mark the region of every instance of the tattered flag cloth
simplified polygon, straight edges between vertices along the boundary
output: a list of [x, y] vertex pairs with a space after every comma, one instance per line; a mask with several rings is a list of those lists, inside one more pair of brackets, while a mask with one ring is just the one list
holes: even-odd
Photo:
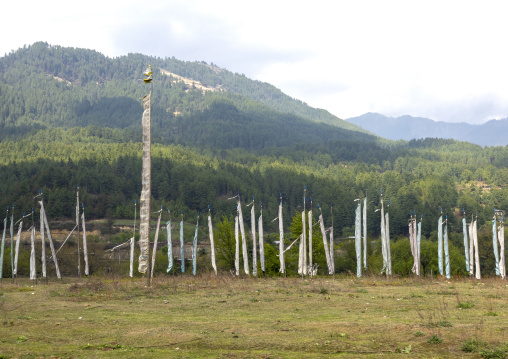
[[388, 276], [388, 267], [387, 263], [388, 261], [386, 241], [386, 225], [385, 221], [384, 208], [383, 200], [381, 197], [381, 223], [380, 221], [381, 239], [382, 254], [383, 260], [383, 267], [381, 271], [381, 273], [385, 272]]
[[81, 218], [82, 218], [83, 238], [83, 253], [85, 265], [85, 270], [84, 272], [87, 277], [89, 274], [89, 268], [88, 257], [87, 244], [86, 231], [85, 220], [85, 216], [84, 209]]
[[208, 223], [209, 235], [211, 250], [211, 261], [212, 267], [214, 270], [215, 274], [217, 274], [217, 270], [216, 263], [215, 254], [214, 237], [212, 223], [211, 215], [209, 213], [208, 219]]
[[253, 243], [252, 248], [252, 272], [253, 276], [257, 276], [257, 253], [256, 234], [256, 230], [255, 209], [254, 202], [253, 200], [251, 211], [251, 223], [252, 239]]
[[171, 223], [169, 219], [166, 224], [167, 230], [167, 238], [168, 258], [168, 266], [166, 272], [169, 273], [173, 267], [173, 259], [172, 242], [171, 227]]
[[7, 225], [7, 215], [6, 218], [4, 220], [4, 228], [1, 242], [0, 247], [0, 278], [3, 278], [3, 260], [4, 256], [5, 240]]
[[134, 257], [135, 243], [136, 223], [136, 213], [137, 215], [136, 206], [136, 201], [135, 203], [135, 212], [134, 219], [133, 232], [133, 236], [130, 240], [130, 262], [129, 275], [132, 279], [133, 278], [134, 270]]
[[499, 262], [500, 272], [502, 279], [505, 279], [506, 275], [505, 256], [504, 234], [504, 222], [502, 218], [499, 225], [498, 233], [497, 237], [500, 245], [500, 258]]
[[237, 202], [238, 210], [239, 224], [240, 232], [242, 240], [242, 257], [244, 266], [244, 270], [245, 274], [249, 275], [249, 270], [248, 253], [247, 246], [243, 216], [240, 200], [238, 198]]
[[23, 223], [23, 221], [21, 221], [19, 225], [18, 233], [17, 234], [15, 250], [14, 267], [14, 273], [13, 271], [14, 276], [17, 276], [18, 261], [19, 255], [19, 246], [21, 239], [21, 235]]
[[197, 245], [198, 229], [199, 219], [199, 215], [198, 215], [193, 242], [193, 251], [192, 255], [193, 271], [193, 275], [196, 275], [196, 270], [197, 252]]
[[364, 198], [363, 211], [363, 258], [364, 268], [366, 271], [367, 267], [367, 197]]
[[462, 220], [463, 228], [463, 237], [465, 253], [465, 257], [466, 271], [470, 272], [469, 256], [469, 252], [468, 237], [466, 221], [466, 217], [464, 216]]
[[11, 262], [12, 278], [14, 278], [15, 271], [14, 270], [14, 255], [13, 257], [14, 251], [14, 213], [12, 213], [11, 216], [10, 232], [11, 240], [11, 247], [10, 256]]
[[359, 200], [355, 213], [355, 250], [356, 254], [357, 272], [357, 277], [361, 277], [361, 271], [362, 263], [361, 259], [362, 255], [361, 248], [361, 203]]
[[160, 227], [161, 218], [162, 214], [162, 210], [161, 208], [159, 215], [154, 239], [154, 243], [152, 253], [151, 273], [151, 278], [153, 278], [154, 272], [155, 263], [157, 247], [158, 243], [158, 238]]
[[[56, 254], [58, 254], [63, 247], [65, 245], [76, 229], [77, 227], [79, 232], [79, 230], [78, 225], [79, 227], [79, 192], [80, 191], [76, 192], [76, 196], [77, 200], [76, 205], [76, 224], [73, 229], [72, 229], [58, 249], [56, 250]], [[78, 259], [80, 254], [79, 251], [79, 236], [78, 238]], [[79, 268], [79, 263], [78, 265], [78, 270]]]
[[300, 241], [301, 243], [302, 235], [301, 235], [299, 236], [286, 248], [285, 247], [284, 253], [290, 249], [294, 244], [295, 243], [298, 241]]
[[303, 270], [303, 258], [305, 251], [305, 249], [303, 239], [303, 230], [301, 234], [299, 237], [300, 240], [299, 245], [298, 267], [298, 274], [303, 275], [301, 274], [306, 273]]
[[417, 228], [416, 217], [413, 222], [413, 240], [415, 247], [415, 256], [414, 267], [416, 275], [420, 276], [419, 269], [419, 262], [418, 243], [418, 232]]
[[71, 236], [74, 231], [77, 227], [77, 224], [71, 231], [68, 235], [64, 241], [60, 246], [56, 252], [57, 255], [59, 252], [63, 247], [67, 241]]
[[264, 273], [265, 271], [265, 266], [264, 245], [264, 233], [263, 228], [262, 211], [262, 207], [261, 209], [261, 213], [258, 220], [258, 225], [259, 245], [260, 261], [261, 269]]
[[462, 233], [464, 236], [464, 256], [466, 259], [466, 271], [470, 272], [469, 271], [469, 247], [467, 239], [467, 231], [466, 218], [465, 214], [463, 219], [462, 217]]
[[[42, 236], [44, 232], [44, 228], [45, 228], [47, 233], [48, 239], [49, 242], [52, 255], [53, 261], [55, 265], [56, 274], [58, 279], [61, 279], [61, 277], [57, 259], [52, 239], [51, 234], [47, 220], [46, 214], [44, 208], [43, 202], [39, 200], [39, 203], [41, 207], [41, 216], [44, 226], [43, 228], [41, 222], [41, 234]], [[44, 275], [45, 273], [45, 262], [44, 260]], [[44, 240], [43, 242], [43, 249], [44, 247]]]
[[284, 247], [284, 238], [283, 227], [282, 206], [282, 199], [281, 199], [279, 207], [278, 215], [279, 227], [279, 253], [280, 267], [279, 272], [283, 274], [285, 274], [285, 268]]
[[473, 226], [473, 237], [474, 243], [475, 259], [475, 263], [476, 269], [475, 267], [476, 275], [476, 279], [481, 279], [480, 266], [478, 244], [477, 225], [477, 217], [474, 221]]
[[236, 276], [239, 276], [240, 272], [239, 259], [239, 221], [238, 216], [239, 215], [235, 216], [235, 272]]
[[304, 259], [306, 255], [305, 240], [306, 235], [305, 224], [306, 220], [305, 215], [305, 210], [303, 210], [302, 213], [302, 232], [300, 238], [299, 247], [298, 268], [298, 274], [303, 275], [303, 274], [307, 274], [305, 269], [304, 266]]
[[335, 273], [334, 251], [334, 243], [333, 230], [333, 226], [329, 228], [330, 244], [330, 256], [331, 262], [330, 260], [331, 268], [331, 273], [329, 274]]
[[[307, 219], [305, 213], [305, 197], [304, 199], [304, 209], [302, 212], [302, 240], [300, 244], [299, 261], [299, 269], [298, 273], [303, 275], [304, 274], [308, 274], [307, 263], [307, 255], [306, 232], [306, 221]], [[301, 264], [301, 269], [300, 266], [300, 262]]]
[[135, 243], [135, 239], [136, 238], [132, 237], [130, 239], [130, 256], [129, 277], [133, 278], [134, 270], [134, 253]]
[[30, 227], [31, 237], [31, 242], [30, 263], [30, 279], [35, 281], [36, 277], [36, 268], [35, 247], [35, 226]]
[[77, 243], [78, 245], [78, 275], [81, 276], [81, 267], [80, 269], [81, 264], [80, 255], [79, 236], [79, 223], [80, 219], [79, 212], [79, 185], [76, 192], [76, 202], [75, 213], [76, 227], [78, 227]]
[[409, 226], [409, 236], [411, 252], [413, 257], [413, 266], [411, 270], [411, 271], [417, 275], [418, 275], [418, 262], [417, 245], [416, 241], [415, 224], [416, 221], [412, 218], [411, 218], [408, 224]]
[[183, 218], [180, 223], [180, 248], [181, 266], [181, 272], [184, 273], [185, 271], [185, 251], [184, 244], [183, 225]]
[[417, 262], [418, 275], [420, 275], [421, 254], [421, 230], [422, 222], [421, 219], [417, 226], [417, 246], [418, 264]]
[[450, 270], [450, 260], [449, 251], [448, 238], [447, 219], [445, 222], [443, 238], [443, 242], [445, 258], [445, 274], [447, 279], [450, 279], [451, 275]]
[[474, 220], [472, 220], [472, 222], [468, 225], [469, 243], [469, 256], [470, 260], [469, 271], [470, 276], [474, 276], [474, 265], [475, 261], [474, 256], [474, 243], [473, 228], [473, 224]]
[[151, 180], [151, 146], [150, 99], [150, 94], [143, 97], [143, 103], [144, 111], [142, 117], [143, 142], [142, 167], [142, 188], [140, 202], [140, 238], [139, 242], [140, 250], [140, 254], [138, 264], [138, 270], [140, 273], [144, 273], [148, 270], [149, 252], [149, 240], [150, 212]]
[[499, 255], [497, 243], [497, 224], [495, 216], [492, 222], [492, 228], [493, 244], [493, 248], [495, 260], [495, 270], [496, 276], [500, 276], [499, 263]]
[[43, 205], [42, 201], [38, 201], [41, 206], [40, 215], [40, 225], [41, 245], [41, 253], [42, 273], [42, 277], [45, 278], [47, 277], [46, 256], [45, 251], [45, 239], [44, 220], [44, 216]]
[[320, 213], [318, 221], [319, 221], [320, 227], [322, 234], [324, 250], [325, 250], [325, 255], [327, 263], [328, 271], [330, 275], [333, 274], [333, 270], [331, 264], [331, 260], [330, 255], [328, 242], [324, 225], [324, 222], [322, 213]]
[[308, 213], [308, 228], [309, 226], [308, 239], [309, 254], [308, 265], [308, 271], [311, 276], [315, 275], [313, 265], [313, 244], [312, 240], [313, 240], [312, 232], [313, 228], [312, 219], [312, 208]]
[[469, 272], [471, 276], [475, 275], [476, 279], [480, 279], [481, 277], [479, 261], [478, 241], [477, 236], [477, 222], [472, 215], [472, 220], [469, 226], [469, 255], [470, 261]]
[[[389, 217], [389, 213], [388, 210], [385, 214], [385, 239], [386, 243], [385, 245], [386, 249], [387, 261], [387, 275], [392, 275], [392, 265], [391, 258], [390, 237], [390, 228]], [[388, 203], [389, 205], [389, 200]]]
[[110, 252], [113, 252], [118, 249], [124, 248], [130, 245], [132, 245], [133, 240], [133, 236], [132, 238], [125, 242], [114, 247], [110, 249]]
[[440, 275], [443, 275], [443, 235], [442, 216], [440, 216], [438, 220], [438, 266]]

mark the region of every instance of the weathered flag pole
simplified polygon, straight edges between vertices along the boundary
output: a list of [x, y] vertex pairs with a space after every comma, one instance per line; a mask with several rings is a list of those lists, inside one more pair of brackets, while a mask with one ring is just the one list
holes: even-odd
[[441, 209], [441, 213], [439, 218], [438, 219], [438, 266], [439, 272], [442, 277], [443, 274], [443, 228], [442, 223], [443, 225], [442, 211], [442, 207]]
[[152, 253], [152, 259], [150, 276], [152, 279], [154, 275], [154, 271], [156, 256], [157, 247], [160, 224], [162, 216], [163, 210], [163, 209], [162, 205], [160, 211], [158, 211], [159, 215], [157, 222], [157, 225], [154, 238], [154, 245]]
[[306, 186], [304, 185], [303, 207], [302, 214], [302, 238], [300, 244], [300, 255], [302, 264], [301, 273], [302, 278], [303, 280], [304, 276], [308, 274], [307, 267], [306, 252], [307, 248], [306, 243], [306, 208]]
[[145, 78], [144, 83], [150, 83], [150, 93], [142, 98], [144, 110], [142, 118], [143, 138], [142, 178], [142, 189], [140, 201], [140, 253], [138, 270], [141, 274], [146, 272], [147, 282], [147, 286], [150, 286], [149, 255], [150, 225], [150, 209], [151, 187], [151, 99], [152, 87], [151, 83], [153, 74], [150, 65], [144, 73]]
[[367, 275], [367, 190], [366, 188], [363, 206], [363, 214], [362, 218], [363, 230], [363, 262], [365, 274]]
[[357, 268], [357, 277], [360, 278], [362, 270], [362, 254], [361, 231], [361, 214], [362, 216], [361, 207], [361, 198], [353, 200], [358, 203], [355, 212], [355, 248]]
[[308, 256], [309, 260], [308, 261], [309, 274], [312, 278], [314, 276], [313, 257], [313, 237], [312, 210], [312, 197], [309, 197], [310, 201], [310, 209], [308, 213], [308, 229], [309, 227], [308, 234], [308, 251], [309, 249]]
[[4, 225], [3, 234], [0, 246], [0, 283], [2, 282], [3, 274], [3, 263], [4, 255], [5, 241], [7, 226], [8, 216], [8, 212], [9, 208], [7, 205], [7, 210], [5, 219], [4, 220]]
[[278, 215], [279, 229], [279, 252], [280, 268], [279, 272], [283, 274], [284, 278], [286, 277], [285, 263], [284, 254], [284, 237], [283, 228], [282, 207], [282, 194], [280, 194], [280, 202]]
[[181, 272], [184, 273], [185, 271], [185, 249], [184, 244], [183, 225], [183, 212], [181, 209], [180, 233], [180, 247], [181, 267]]
[[335, 280], [335, 269], [334, 250], [334, 245], [333, 226], [334, 226], [333, 221], [333, 207], [334, 206], [330, 205], [332, 221], [332, 225], [330, 228], [330, 233], [329, 231], [330, 239], [330, 251], [331, 263], [333, 271], [333, 277]]
[[83, 254], [85, 267], [84, 272], [85, 276], [88, 276], [89, 281], [90, 279], [89, 272], [88, 253], [86, 235], [86, 229], [84, 203], [82, 203], [82, 212], [81, 217], [82, 221], [83, 239]]
[[14, 283], [14, 259], [13, 255], [14, 251], [14, 209], [15, 207], [13, 203], [12, 206], [11, 219], [10, 226], [11, 246], [10, 258], [11, 260], [11, 271], [12, 283]]
[[32, 206], [32, 225], [30, 230], [31, 232], [31, 243], [30, 264], [30, 279], [32, 280], [33, 284], [37, 284], [36, 268], [35, 249], [35, 229], [34, 210]]
[[[211, 261], [215, 274], [217, 274], [217, 270], [215, 256], [215, 249], [213, 231], [212, 223], [210, 206], [208, 205], [209, 216], [208, 217], [208, 225], [210, 242], [211, 252]], [[169, 249], [169, 245], [168, 243], [168, 247]]]
[[76, 204], [76, 225], [78, 230], [77, 233], [77, 241], [78, 261], [78, 278], [81, 279], [81, 266], [80, 251], [79, 236], [80, 232], [79, 221], [80, 217], [79, 212], [80, 212], [79, 207], [79, 184], [77, 185], [76, 196], [77, 201]]
[[167, 242], [168, 254], [167, 252], [168, 258], [168, 266], [166, 272], [169, 273], [173, 268], [173, 273], [174, 275], [173, 260], [172, 244], [171, 229], [171, 213], [169, 209], [168, 207], [167, 210], [169, 215], [169, 219], [166, 223], [167, 233]]
[[137, 204], [135, 199], [134, 202], [134, 210], [135, 208], [134, 215], [134, 216], [133, 237], [131, 238], [130, 251], [130, 264], [129, 277], [130, 275], [132, 282], [134, 279], [134, 275], [133, 277], [134, 269], [134, 256], [135, 240], [136, 226], [137, 208]]

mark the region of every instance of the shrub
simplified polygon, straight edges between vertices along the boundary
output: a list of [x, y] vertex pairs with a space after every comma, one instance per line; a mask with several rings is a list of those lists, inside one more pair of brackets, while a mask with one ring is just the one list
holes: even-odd
[[485, 349], [479, 353], [480, 355], [480, 357], [487, 359], [504, 359], [506, 358], [506, 354], [504, 350], [498, 349]]
[[464, 309], [469, 309], [474, 307], [474, 303], [470, 302], [459, 302], [457, 306], [457, 308]]
[[436, 335], [432, 335], [427, 341], [427, 343], [434, 344], [438, 344], [442, 343], [443, 339]]
[[486, 346], [487, 344], [486, 342], [473, 338], [470, 339], [462, 343], [461, 348], [462, 351], [471, 353], [476, 352], [481, 348]]

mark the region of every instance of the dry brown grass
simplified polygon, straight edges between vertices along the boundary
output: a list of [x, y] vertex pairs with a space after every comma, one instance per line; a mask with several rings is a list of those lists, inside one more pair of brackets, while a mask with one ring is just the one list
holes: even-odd
[[[385, 357], [400, 356], [407, 350], [417, 357], [474, 357], [478, 354], [461, 352], [461, 343], [472, 338], [484, 341], [492, 348], [501, 347], [507, 343], [508, 291], [507, 282], [496, 279], [477, 281], [462, 278], [451, 282], [434, 280], [338, 277], [309, 279], [293, 278], [235, 278], [229, 275], [204, 274], [199, 276], [166, 276], [155, 278], [151, 287], [146, 288], [144, 279], [126, 279], [105, 277], [35, 285], [21, 278], [16, 284], [4, 280], [0, 287], [0, 356], [26, 358], [49, 357], [155, 357], [276, 358], [300, 357], [313, 358], [340, 355], [344, 357]], [[426, 342], [433, 334], [443, 340], [439, 345]]]

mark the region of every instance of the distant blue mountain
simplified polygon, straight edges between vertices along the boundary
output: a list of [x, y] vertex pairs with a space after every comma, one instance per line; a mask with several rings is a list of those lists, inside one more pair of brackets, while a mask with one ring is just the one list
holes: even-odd
[[508, 118], [497, 120], [492, 120], [480, 125], [474, 125], [466, 123], [450, 123], [441, 121], [437, 122], [427, 118], [413, 117], [408, 115], [397, 117], [388, 117], [378, 113], [367, 113], [357, 117], [347, 119], [348, 122], [360, 126], [364, 129], [381, 137], [393, 140], [408, 140], [432, 137], [433, 138], [449, 138], [461, 141], [465, 141], [483, 146], [504, 146], [508, 145]]

